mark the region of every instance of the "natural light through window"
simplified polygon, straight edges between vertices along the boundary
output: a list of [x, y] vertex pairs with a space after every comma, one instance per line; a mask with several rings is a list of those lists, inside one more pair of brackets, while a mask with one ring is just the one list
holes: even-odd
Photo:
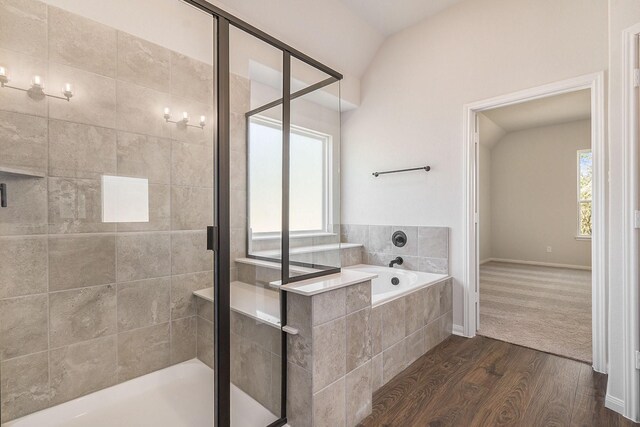
[[[331, 136], [292, 126], [290, 142], [290, 231], [295, 232], [326, 232], [328, 225], [328, 175], [328, 154], [330, 147]], [[249, 168], [250, 194], [250, 225], [253, 233], [278, 233], [281, 229], [282, 177], [282, 133], [281, 122], [261, 117], [253, 117], [250, 121], [249, 148], [251, 152]]]
[[591, 237], [592, 231], [592, 192], [593, 170], [592, 151], [588, 149], [584, 150], [578, 150], [577, 156], [578, 174], [578, 237], [582, 237], [586, 238]]

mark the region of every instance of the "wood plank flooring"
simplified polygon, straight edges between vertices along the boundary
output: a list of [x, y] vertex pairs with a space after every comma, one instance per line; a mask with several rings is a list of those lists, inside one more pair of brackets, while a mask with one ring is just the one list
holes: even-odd
[[490, 262], [480, 266], [480, 328], [477, 334], [590, 363], [592, 361], [591, 276], [591, 271], [508, 263]]
[[417, 426], [441, 427], [502, 426], [585, 426], [624, 427], [638, 425], [603, 407], [606, 388], [606, 375], [594, 373], [589, 365], [573, 360], [480, 336], [470, 339], [453, 336], [419, 359], [374, 394], [372, 414], [360, 423], [361, 427], [398, 426], [406, 427]]

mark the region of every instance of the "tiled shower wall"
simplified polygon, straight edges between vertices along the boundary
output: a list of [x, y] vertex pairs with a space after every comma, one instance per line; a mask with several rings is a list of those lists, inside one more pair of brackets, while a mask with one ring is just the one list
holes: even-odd
[[[363, 262], [372, 265], [388, 266], [389, 262], [399, 256], [403, 257], [404, 263], [395, 267], [403, 269], [433, 273], [449, 274], [449, 229], [445, 227], [417, 226], [360, 225], [343, 224], [341, 228], [341, 242], [346, 243], [360, 243], [364, 245], [363, 252]], [[392, 242], [392, 236], [395, 231], [403, 231], [407, 236], [407, 244], [402, 247], [395, 247]]]
[[[0, 209], [0, 389], [3, 422], [196, 356], [197, 320], [193, 290], [213, 286], [212, 255], [205, 250], [205, 226], [212, 223], [213, 206], [213, 69], [208, 65], [133, 36], [33, 0], [0, 0], [0, 65], [8, 68], [15, 86], [28, 87], [34, 74], [43, 76], [46, 91], [58, 92], [65, 82], [73, 83], [75, 94], [70, 102], [50, 98], [34, 99], [23, 92], [0, 88], [0, 167], [19, 169], [46, 176], [41, 178], [0, 174], [0, 182], [7, 183], [9, 207]], [[150, 221], [146, 223], [101, 223], [101, 174], [149, 178]], [[161, 115], [166, 105], [176, 112], [188, 111], [193, 117], [206, 116], [208, 125], [204, 130], [167, 124]]]

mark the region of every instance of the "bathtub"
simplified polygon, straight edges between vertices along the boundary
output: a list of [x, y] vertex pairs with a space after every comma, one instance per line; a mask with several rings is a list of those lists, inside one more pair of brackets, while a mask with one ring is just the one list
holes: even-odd
[[[372, 306], [374, 307], [401, 297], [417, 290], [440, 282], [450, 277], [445, 274], [428, 273], [411, 271], [401, 269], [361, 264], [345, 268], [379, 275], [372, 282]], [[393, 285], [392, 282], [393, 277], [399, 279], [398, 285]]]

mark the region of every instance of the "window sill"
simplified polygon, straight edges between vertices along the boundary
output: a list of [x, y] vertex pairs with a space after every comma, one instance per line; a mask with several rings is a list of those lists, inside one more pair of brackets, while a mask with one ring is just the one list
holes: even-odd
[[590, 236], [577, 236], [574, 238], [578, 241], [591, 241], [592, 239], [592, 237]]
[[[326, 237], [337, 236], [337, 233], [325, 232], [313, 232], [309, 233], [291, 234], [289, 239], [298, 239], [316, 237]], [[266, 235], [261, 236], [252, 236], [252, 240], [256, 241], [275, 240], [280, 240], [282, 236], [278, 235]]]

